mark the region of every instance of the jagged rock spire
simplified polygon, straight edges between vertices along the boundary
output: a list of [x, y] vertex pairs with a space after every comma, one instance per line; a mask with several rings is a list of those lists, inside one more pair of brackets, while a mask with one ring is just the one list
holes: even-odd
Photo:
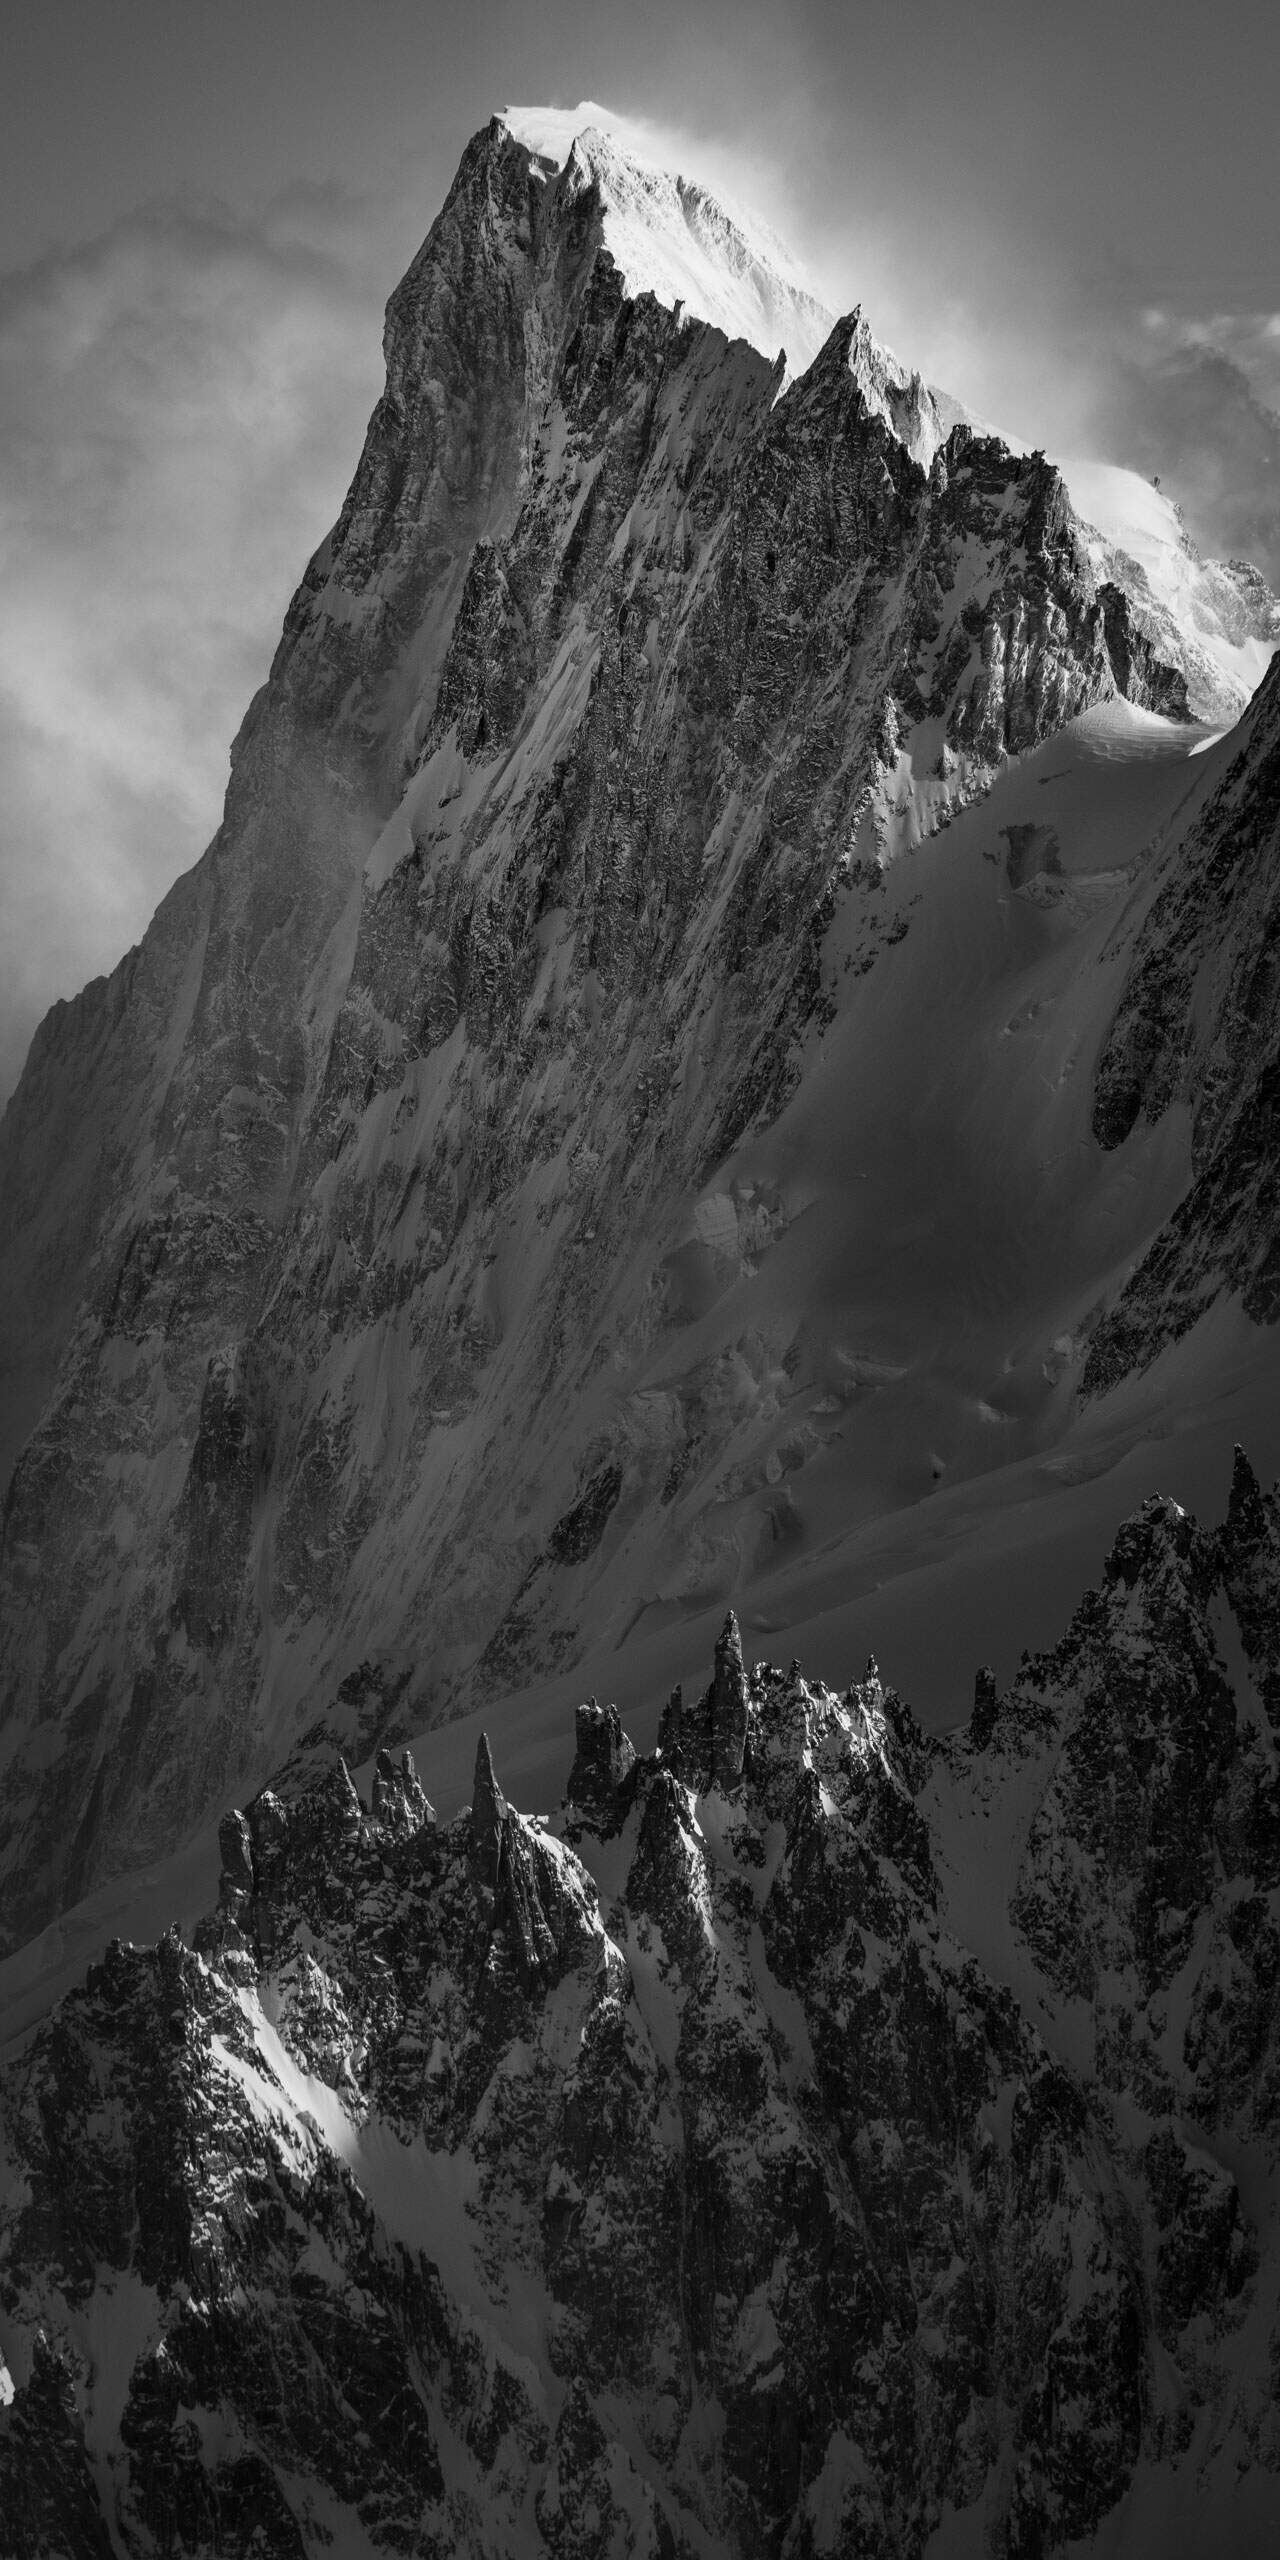
[[484, 1882], [492, 1886], [497, 1876], [503, 1831], [508, 1808], [497, 1781], [487, 1734], [482, 1730], [477, 1745], [471, 1812], [471, 1829], [473, 1860]]
[[635, 1748], [623, 1730], [616, 1704], [599, 1705], [594, 1698], [577, 1706], [575, 1718], [576, 1752], [566, 1791], [566, 1805], [602, 1837], [608, 1837], [622, 1825], [629, 1799], [626, 1782], [636, 1760]]
[[680, 1757], [683, 1726], [683, 1692], [681, 1683], [677, 1683], [672, 1688], [661, 1713], [657, 1742], [658, 1753], [661, 1757], [674, 1765]]
[[1266, 1519], [1262, 1489], [1253, 1467], [1243, 1447], [1237, 1442], [1234, 1449], [1232, 1478], [1225, 1525], [1229, 1539], [1235, 1542], [1245, 1539], [1252, 1543], [1265, 1534]]
[[434, 1810], [421, 1785], [411, 1750], [405, 1748], [398, 1767], [387, 1748], [380, 1748], [376, 1757], [372, 1793], [372, 1808], [375, 1818], [390, 1832], [405, 1836], [436, 1820]]
[[985, 1663], [977, 1669], [974, 1676], [974, 1697], [969, 1729], [970, 1744], [976, 1751], [985, 1749], [991, 1738], [995, 1722], [997, 1699], [997, 1687], [994, 1669]]
[[711, 1774], [713, 1784], [729, 1790], [742, 1781], [748, 1721], [748, 1691], [739, 1628], [735, 1613], [729, 1610], [715, 1650], [715, 1668], [711, 1702]]

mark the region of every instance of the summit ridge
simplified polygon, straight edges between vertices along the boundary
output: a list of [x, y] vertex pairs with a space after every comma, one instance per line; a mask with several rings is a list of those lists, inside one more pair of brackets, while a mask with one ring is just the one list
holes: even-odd
[[498, 121], [534, 155], [534, 167], [574, 192], [593, 192], [601, 203], [603, 244], [615, 262], [628, 297], [651, 294], [664, 308], [709, 323], [773, 359], [786, 352], [786, 380], [805, 372], [830, 334], [834, 318], [807, 286], [786, 249], [773, 233], [739, 209], [729, 210], [704, 186], [637, 154], [629, 135], [588, 119], [598, 111], [585, 107], [575, 112], [509, 108]]
[[[667, 308], [684, 310], [773, 356], [786, 351], [786, 380], [795, 380], [816, 359], [836, 320], [810, 288], [795, 258], [775, 233], [739, 205], [722, 206], [710, 190], [664, 166], [661, 144], [591, 101], [576, 108], [507, 108], [499, 120], [552, 174], [572, 165], [578, 184], [599, 189], [604, 209], [604, 240], [632, 295], [651, 291]], [[1234, 720], [1246, 706], [1280, 641], [1280, 603], [1249, 564], [1201, 560], [1172, 501], [1131, 470], [1089, 458], [1055, 456], [1079, 515], [1088, 527], [1095, 575], [1117, 584], [1146, 623], [1166, 660], [1187, 674], [1192, 705], [1205, 717]], [[925, 469], [957, 422], [982, 436], [998, 433], [947, 390], [928, 383], [875, 338], [864, 317], [851, 356], [868, 399]], [[1025, 451], [1016, 438], [1003, 436], [1011, 451]]]

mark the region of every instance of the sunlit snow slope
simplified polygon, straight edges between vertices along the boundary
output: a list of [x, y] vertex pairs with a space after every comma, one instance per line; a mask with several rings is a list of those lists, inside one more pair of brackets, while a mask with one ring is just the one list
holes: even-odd
[[782, 240], [744, 208], [723, 206], [703, 186], [654, 163], [627, 124], [586, 101], [577, 110], [507, 107], [501, 119], [513, 136], [555, 172], [574, 159], [585, 183], [596, 182], [604, 198], [604, 241], [622, 273], [629, 294], [651, 293], [668, 309], [680, 308], [773, 357], [785, 349], [791, 376], [804, 371], [828, 337], [835, 317], [815, 298]]

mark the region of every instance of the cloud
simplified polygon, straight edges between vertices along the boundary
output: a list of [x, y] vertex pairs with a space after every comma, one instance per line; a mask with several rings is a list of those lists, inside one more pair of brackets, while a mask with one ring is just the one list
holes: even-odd
[[0, 1094], [11, 1087], [35, 1024], [50, 1001], [112, 965], [143, 930], [163, 891], [200, 853], [217, 824], [232, 733], [267, 667], [286, 603], [309, 554], [336, 513], [381, 379], [380, 315], [394, 211], [322, 189], [296, 188], [254, 218], [195, 203], [151, 206], [91, 243], [0, 280], [0, 747], [7, 782], [0, 812], [0, 892], [6, 924], [0, 961]]
[[1280, 320], [1266, 314], [1211, 315], [1205, 319], [1148, 312], [1099, 379], [1095, 415], [1096, 441], [1124, 448], [1121, 457], [1145, 473], [1156, 473], [1180, 502], [1191, 537], [1206, 554], [1251, 558], [1280, 589]]
[[1172, 316], [1156, 309], [1142, 315], [1149, 336], [1167, 346], [1196, 348], [1230, 361], [1244, 378], [1256, 400], [1274, 410], [1280, 407], [1280, 311], [1253, 310]]

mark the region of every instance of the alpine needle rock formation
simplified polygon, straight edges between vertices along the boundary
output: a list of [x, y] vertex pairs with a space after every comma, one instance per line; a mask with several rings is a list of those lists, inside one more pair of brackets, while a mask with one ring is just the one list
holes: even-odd
[[[1280, 2533], [1280, 1507], [1239, 1452], [1223, 1525], [1115, 1485], [1174, 1424], [1219, 1452], [1280, 1417], [1280, 610], [1248, 564], [1200, 562], [1163, 500], [1176, 576], [1101, 513], [1101, 475], [1012, 450], [806, 291], [777, 244], [588, 127], [562, 156], [536, 113], [481, 131], [387, 315], [387, 382], [340, 520], [309, 565], [235, 747], [223, 826], [117, 971], [47, 1017], [2, 1128], [5, 1513], [0, 1631], [0, 1951], [31, 1994], [0, 2081], [0, 2552], [20, 2560], [420, 2553], [444, 2560], [779, 2560], [1272, 2550]], [[1006, 1577], [1001, 1643], [1050, 1591], [1068, 1631], [1002, 1684], [929, 1634], [950, 1716], [918, 1717], [877, 1672], [833, 1693], [850, 1596], [944, 1570], [979, 1535]], [[652, 1693], [715, 1644], [711, 1685], [671, 1696], [647, 1751], [592, 1699], [559, 1812], [518, 1812], [500, 1779], [561, 1683]], [[109, 1945], [55, 1986], [64, 1945], [220, 1814], [221, 1886], [195, 1931]], [[404, 1742], [483, 1713], [467, 1807], [437, 1822]], [[1111, 1544], [1101, 1586], [1076, 1605], [1080, 1536]], [[825, 1618], [787, 1673], [748, 1654]]]

